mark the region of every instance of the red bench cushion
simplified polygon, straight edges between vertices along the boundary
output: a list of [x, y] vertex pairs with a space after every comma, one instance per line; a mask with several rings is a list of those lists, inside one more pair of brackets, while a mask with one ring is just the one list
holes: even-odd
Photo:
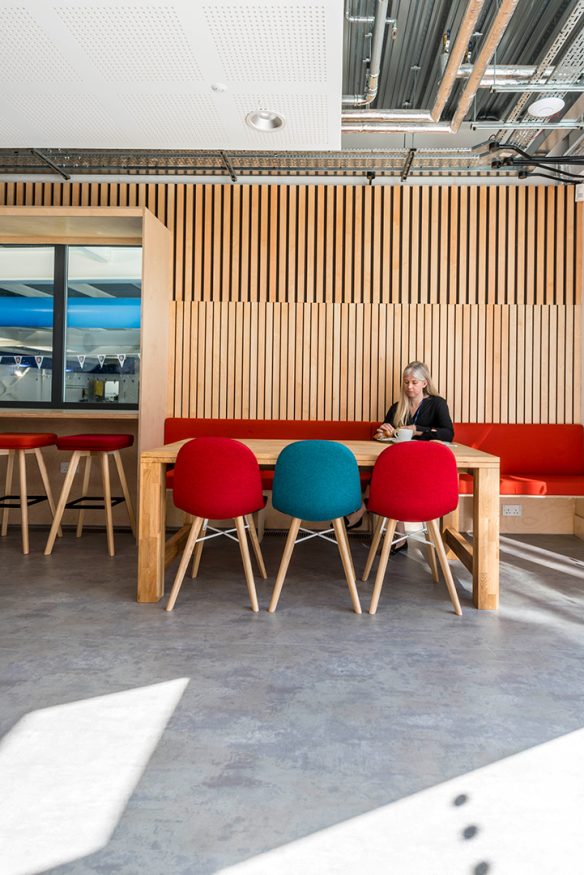
[[455, 435], [454, 442], [473, 447], [501, 457], [501, 475], [524, 475], [531, 479], [535, 472], [547, 475], [584, 475], [584, 429], [581, 425], [547, 424], [454, 424]]
[[204, 436], [220, 436], [238, 438], [272, 438], [350, 440], [370, 440], [376, 430], [378, 423], [368, 422], [301, 420], [261, 420], [239, 419], [205, 419], [172, 417], [165, 420], [164, 437], [165, 444], [189, 438]]

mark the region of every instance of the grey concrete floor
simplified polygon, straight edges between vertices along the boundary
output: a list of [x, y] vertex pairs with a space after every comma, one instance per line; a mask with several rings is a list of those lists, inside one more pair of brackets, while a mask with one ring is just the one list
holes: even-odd
[[[250, 613], [237, 545], [222, 539], [206, 546], [198, 582], [185, 581], [174, 612], [167, 615], [161, 605], [136, 605], [136, 549], [128, 533], [117, 533], [118, 556], [107, 557], [104, 533], [89, 532], [78, 542], [69, 531], [49, 558], [42, 555], [46, 531], [32, 530], [30, 556], [21, 556], [17, 529], [0, 541], [1, 581], [1, 677], [0, 730], [7, 738], [30, 712], [185, 678], [189, 680], [105, 844], [88, 855], [43, 870], [61, 873], [213, 873], [584, 727], [584, 661], [581, 654], [584, 611], [584, 542], [568, 536], [507, 536], [501, 540], [501, 610], [481, 613], [472, 608], [470, 575], [457, 563], [452, 563], [464, 616], [454, 616], [443, 583], [434, 586], [417, 547], [392, 558], [377, 616], [354, 616], [336, 549], [317, 540], [297, 547], [276, 615], [265, 612], [285, 539], [268, 534], [262, 544], [270, 579], [257, 582], [261, 613]], [[366, 559], [368, 541], [353, 535], [351, 545], [358, 574]], [[507, 872], [479, 855], [468, 873]], [[368, 607], [372, 583], [359, 587], [364, 609]], [[324, 859], [311, 872], [330, 872]]]

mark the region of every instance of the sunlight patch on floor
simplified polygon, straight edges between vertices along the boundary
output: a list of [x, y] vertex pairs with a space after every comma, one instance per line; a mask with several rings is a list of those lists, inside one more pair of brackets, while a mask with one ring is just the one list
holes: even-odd
[[[507, 873], [518, 875], [581, 875], [584, 857], [584, 830], [581, 823], [584, 806], [584, 730], [579, 730], [449, 781], [222, 870], [221, 875], [360, 875], [500, 875]], [[266, 828], [269, 843], [269, 823], [267, 819]]]
[[29, 875], [91, 854], [107, 844], [154, 750], [188, 683], [188, 677], [31, 712], [17, 723], [0, 745], [0, 785], [2, 796], [0, 811], [0, 868], [3, 875]]

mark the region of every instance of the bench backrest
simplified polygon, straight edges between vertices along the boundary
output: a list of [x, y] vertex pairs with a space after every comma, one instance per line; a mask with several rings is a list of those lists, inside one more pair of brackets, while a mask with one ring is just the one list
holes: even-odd
[[584, 427], [580, 425], [566, 424], [494, 424], [454, 423], [454, 442], [474, 447], [501, 457], [501, 474], [531, 474], [535, 473], [560, 474], [584, 474]]
[[165, 419], [164, 442], [169, 443], [187, 438], [206, 436], [217, 436], [249, 438], [274, 438], [348, 440], [369, 440], [377, 429], [378, 422], [323, 421], [309, 420], [272, 420], [174, 418]]

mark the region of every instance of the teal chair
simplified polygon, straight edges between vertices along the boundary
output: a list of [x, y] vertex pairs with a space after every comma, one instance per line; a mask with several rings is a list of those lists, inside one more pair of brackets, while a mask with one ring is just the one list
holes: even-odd
[[[316, 522], [331, 521], [339, 550], [352, 601], [354, 611], [360, 615], [361, 608], [356, 586], [356, 579], [343, 517], [358, 509], [362, 501], [359, 472], [355, 456], [348, 448], [337, 442], [321, 440], [306, 440], [290, 444], [279, 454], [274, 473], [272, 504], [277, 510], [292, 517], [290, 528], [268, 611], [275, 612], [295, 544], [316, 537], [335, 543], [332, 531], [312, 531], [301, 527], [302, 520]], [[298, 531], [306, 533], [304, 537], [297, 539]]]

